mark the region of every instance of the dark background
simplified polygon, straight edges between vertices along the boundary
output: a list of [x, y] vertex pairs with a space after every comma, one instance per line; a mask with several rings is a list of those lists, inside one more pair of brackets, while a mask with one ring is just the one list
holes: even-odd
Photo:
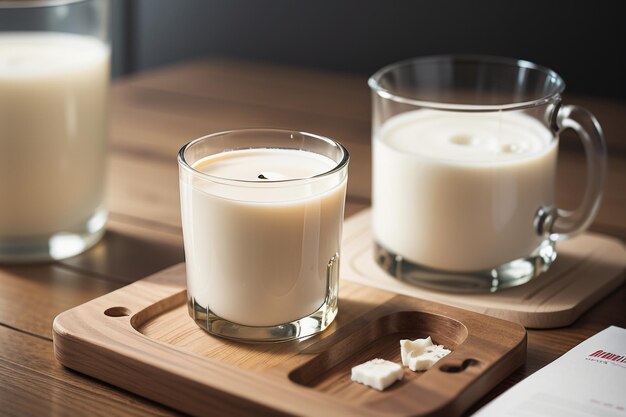
[[157, 67], [200, 56], [223, 56], [358, 73], [368, 75], [386, 64], [410, 57], [434, 54], [463, 53], [490, 54], [526, 59], [554, 69], [566, 80], [568, 92], [618, 98], [626, 98], [625, 65], [626, 19], [622, 0], [581, 1], [445, 0], [441, 1], [375, 0], [117, 0], [114, 4], [114, 46], [116, 50], [115, 74], [120, 75]]

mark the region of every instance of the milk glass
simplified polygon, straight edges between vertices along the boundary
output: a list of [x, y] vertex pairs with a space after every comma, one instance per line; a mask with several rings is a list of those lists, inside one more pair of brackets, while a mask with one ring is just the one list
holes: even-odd
[[103, 204], [110, 51], [108, 40], [108, 3], [102, 0], [66, 1], [24, 1], [0, 1], [0, 262], [27, 262], [60, 259], [75, 255], [95, 244], [104, 232], [107, 214]]
[[189, 313], [197, 324], [212, 334], [235, 339], [266, 342], [284, 341], [313, 335], [328, 327], [337, 314], [339, 258], [347, 178], [348, 153], [344, 147], [330, 139], [310, 134], [286, 130], [252, 129], [217, 133], [192, 141], [179, 151], [180, 195], [186, 264]]
[[[562, 103], [563, 79], [554, 71], [526, 61], [484, 56], [438, 56], [413, 59], [384, 67], [369, 79], [373, 100], [373, 229], [377, 263], [395, 278], [430, 288], [457, 291], [493, 291], [522, 284], [548, 269], [557, 257], [556, 242], [583, 232], [590, 224], [599, 208], [606, 169], [606, 145], [600, 125], [592, 114], [580, 107]], [[581, 205], [573, 213], [555, 206], [555, 179], [559, 134], [567, 128], [575, 131], [582, 141], [587, 155], [587, 188]]]

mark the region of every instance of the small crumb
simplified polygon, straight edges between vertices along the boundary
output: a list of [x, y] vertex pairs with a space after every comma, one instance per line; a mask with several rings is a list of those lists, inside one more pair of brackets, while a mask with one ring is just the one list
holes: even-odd
[[402, 366], [393, 362], [377, 358], [364, 363], [352, 368], [351, 376], [351, 380], [371, 387], [379, 391], [383, 391], [383, 390], [397, 381], [402, 380], [404, 376]]

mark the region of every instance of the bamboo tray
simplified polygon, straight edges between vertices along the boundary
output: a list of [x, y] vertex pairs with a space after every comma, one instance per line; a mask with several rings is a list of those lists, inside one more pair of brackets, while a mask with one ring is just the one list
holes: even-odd
[[[226, 415], [385, 416], [455, 416], [467, 409], [526, 360], [526, 330], [520, 325], [445, 305], [400, 295], [350, 282], [341, 282], [339, 315], [330, 328], [317, 337], [281, 344], [244, 344], [213, 337], [197, 327], [187, 313], [184, 281], [185, 269], [183, 263], [60, 314], [54, 321], [54, 345], [56, 357], [63, 365], [187, 413], [198, 416], [211, 414]], [[351, 367], [377, 357], [400, 362], [399, 339], [424, 337], [429, 336], [454, 351], [423, 374], [405, 370], [405, 379], [382, 393], [349, 380]]]

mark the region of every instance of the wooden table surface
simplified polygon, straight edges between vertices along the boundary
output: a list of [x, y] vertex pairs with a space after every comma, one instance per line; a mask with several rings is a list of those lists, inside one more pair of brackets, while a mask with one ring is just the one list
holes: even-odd
[[[0, 415], [31, 416], [103, 415], [179, 415], [175, 411], [64, 368], [53, 358], [52, 321], [57, 314], [183, 260], [182, 240], [179, 210], [176, 152], [185, 142], [210, 132], [245, 127], [283, 127], [313, 132], [338, 139], [350, 150], [351, 158], [346, 217], [368, 206], [370, 201], [370, 96], [365, 77], [360, 76], [221, 59], [206, 59], [142, 74], [113, 83], [112, 98], [107, 204], [111, 214], [104, 240], [84, 254], [61, 262], [26, 266], [0, 266]], [[609, 145], [609, 168], [603, 204], [592, 229], [626, 240], [626, 103], [622, 101], [565, 95], [565, 102], [583, 105], [596, 114], [605, 130]], [[626, 326], [626, 286], [622, 286], [569, 327], [551, 330], [530, 330], [527, 364], [514, 373], [481, 402], [486, 401], [555, 359], [580, 342], [610, 325]], [[560, 145], [557, 200], [563, 208], [575, 207], [585, 187], [585, 156], [575, 136], [565, 134]]]

